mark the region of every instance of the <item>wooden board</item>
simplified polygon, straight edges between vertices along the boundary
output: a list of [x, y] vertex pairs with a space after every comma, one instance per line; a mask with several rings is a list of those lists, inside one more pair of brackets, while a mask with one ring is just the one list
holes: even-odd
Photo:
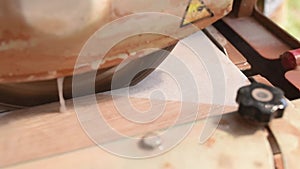
[[286, 79], [291, 82], [294, 86], [298, 88], [300, 92], [300, 68], [299, 66], [296, 70], [288, 71], [285, 75]]
[[286, 111], [283, 119], [278, 119], [271, 123], [270, 127], [276, 138], [280, 147], [284, 161], [283, 162], [285, 169], [290, 169], [299, 168], [300, 150], [300, 100], [297, 100], [292, 102]]
[[[118, 169], [125, 168], [136, 169], [143, 168], [147, 169], [156, 168], [166, 169], [181, 168], [195, 169], [202, 168], [219, 169], [217, 168], [232, 169], [238, 169], [242, 168], [247, 169], [257, 168], [268, 169], [274, 169], [273, 156], [267, 141], [266, 138], [266, 134], [263, 128], [257, 128], [245, 123], [235, 114], [231, 114], [223, 116], [223, 117], [219, 126], [210, 139], [206, 143], [202, 144], [199, 143], [199, 138], [200, 132], [206, 122], [204, 121], [197, 122], [190, 133], [183, 142], [169, 152], [154, 158], [137, 160], [133, 159], [121, 158], [104, 151], [95, 145], [91, 147], [46, 158], [31, 161], [21, 164], [9, 167], [6, 169], [23, 169], [46, 168], [82, 169], [89, 168], [105, 168]], [[127, 145], [125, 139], [124, 141], [123, 141], [126, 147], [121, 147], [125, 150], [130, 151], [133, 149], [138, 147], [138, 143], [131, 145]], [[113, 142], [109, 144], [115, 144]]]
[[271, 86], [273, 86], [266, 78], [260, 75], [258, 75], [250, 77], [253, 78], [256, 82], [265, 84]]
[[[89, 139], [81, 127], [79, 122], [70, 102], [69, 101], [68, 112], [64, 113], [58, 113], [59, 109], [59, 105], [55, 103], [44, 106], [28, 109], [26, 109], [3, 115], [0, 120], [0, 131], [1, 135], [0, 142], [0, 167], [16, 163], [42, 158], [93, 146], [93, 142]], [[106, 120], [110, 122], [110, 125], [117, 129], [121, 133], [128, 135], [135, 135], [167, 127], [173, 124], [176, 120], [181, 106], [181, 102], [168, 102], [161, 118], [157, 121], [148, 125], [137, 125], [134, 123], [129, 123], [119, 114], [110, 97], [104, 96], [100, 96], [98, 99], [103, 113]], [[148, 108], [150, 100], [146, 99], [134, 99], [130, 99], [134, 105], [139, 108]], [[199, 105], [199, 118], [206, 117], [211, 107], [210, 105]], [[227, 107], [224, 111], [229, 112], [234, 111], [236, 107]], [[107, 136], [104, 141], [111, 141], [118, 138]], [[193, 118], [187, 118], [186, 121], [179, 122], [182, 123], [193, 120]], [[158, 102], [155, 104], [163, 104], [166, 102]]]
[[[251, 17], [243, 17], [239, 18], [227, 17], [222, 20], [226, 23], [240, 36], [253, 48], [263, 57], [270, 60], [274, 60], [279, 59], [280, 55], [285, 52], [291, 49], [290, 48], [287, 44], [285, 44], [271, 32], [266, 28], [260, 24], [257, 20]], [[268, 43], [268, 42], [272, 42], [273, 43]]]
[[[121, 158], [106, 152], [96, 146], [80, 149], [62, 154], [34, 160], [8, 167], [7, 168], [11, 169], [56, 168], [75, 168], [81, 169], [89, 167], [92, 168], [110, 168], [114, 169], [121, 168], [161, 168], [165, 169], [172, 168], [197, 168], [201, 167], [208, 168], [265, 168], [274, 168], [272, 153], [266, 139], [266, 134], [262, 128], [256, 128], [246, 123], [235, 114], [223, 115], [220, 125], [211, 138], [205, 144], [199, 144], [199, 132], [203, 126], [203, 121], [197, 122], [188, 137], [179, 145], [171, 151], [161, 156], [155, 158], [140, 160], [133, 160]], [[290, 169], [298, 168], [299, 152], [298, 142], [299, 138], [299, 120], [300, 100], [293, 101], [287, 110], [284, 119], [274, 120], [271, 125], [271, 128], [276, 137], [284, 156], [284, 164], [286, 169]]]
[[208, 26], [206, 29], [213, 37], [217, 42], [225, 48], [231, 61], [242, 71], [251, 69], [251, 65], [248, 63], [246, 58], [230, 43], [216, 28], [212, 26]]

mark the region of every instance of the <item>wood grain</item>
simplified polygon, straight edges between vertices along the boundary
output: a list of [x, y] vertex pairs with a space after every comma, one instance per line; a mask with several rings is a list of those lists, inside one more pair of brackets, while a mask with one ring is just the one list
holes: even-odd
[[[189, 135], [185, 138], [183, 142], [167, 153], [153, 158], [137, 160], [118, 157], [107, 152], [96, 146], [94, 146], [50, 157], [35, 160], [9, 167], [6, 169], [13, 169], [52, 168], [62, 168], [66, 169], [70, 168], [74, 169], [95, 168], [109, 168], [113, 169], [130, 168], [134, 169], [143, 168], [147, 169], [154, 168], [168, 169], [179, 168], [187, 168], [191, 169], [202, 168], [208, 168], [215, 169], [219, 168], [230, 169], [237, 169], [241, 168], [248, 169], [257, 168], [270, 169], [274, 168], [273, 160], [273, 156], [266, 137], [266, 133], [263, 128], [258, 127], [258, 128], [246, 123], [235, 114], [229, 114], [222, 117], [218, 128], [213, 134], [208, 141], [203, 144], [199, 143], [200, 132], [203, 128], [205, 124], [205, 120], [200, 121], [195, 124]], [[130, 151], [138, 146], [134, 144], [122, 148], [125, 150]], [[210, 119], [214, 122], [215, 118], [214, 117]], [[108, 144], [114, 145], [115, 141]], [[123, 140], [124, 144], [126, 145], [126, 140]], [[186, 125], [178, 126], [180, 128]]]
[[278, 119], [271, 123], [270, 127], [274, 134], [277, 140], [282, 152], [283, 158], [283, 162], [286, 169], [290, 169], [299, 168], [300, 146], [300, 100], [297, 100], [292, 102], [286, 111], [283, 119]]
[[[222, 20], [226, 23], [240, 36], [263, 57], [272, 60], [279, 59], [280, 55], [286, 51], [290, 50], [290, 47], [286, 44], [285, 44], [273, 34], [268, 29], [263, 26], [257, 21], [251, 17], [244, 17], [238, 18], [226, 17]], [[273, 42], [271, 43], [266, 43], [268, 42]]]
[[291, 82], [294, 86], [298, 88], [300, 92], [300, 66], [297, 66], [299, 67], [295, 70], [290, 71], [285, 74], [286, 79]]
[[242, 71], [251, 69], [251, 65], [248, 63], [246, 58], [229, 42], [216, 28], [212, 26], [208, 26], [206, 29], [213, 37], [216, 41], [225, 48], [231, 61]]
[[252, 76], [252, 77], [256, 82], [265, 84], [271, 86], [273, 86], [266, 78], [260, 75], [255, 75], [257, 76]]
[[[70, 102], [68, 102], [68, 112], [64, 113], [59, 113], [59, 105], [55, 103], [34, 108], [25, 109], [9, 113], [0, 118], [0, 131], [1, 135], [0, 142], [0, 167], [35, 159], [51, 156], [88, 147], [95, 145], [94, 144], [85, 133], [80, 124]], [[154, 122], [146, 125], [137, 125], [125, 119], [119, 114], [112, 101], [111, 97], [105, 96], [101, 96], [98, 98], [103, 117], [109, 122], [109, 124], [121, 133], [125, 134], [130, 136], [159, 129], [165, 128], [172, 125], [177, 118], [178, 113], [180, 112], [181, 104], [180, 102], [156, 102], [156, 104], [166, 104], [166, 108], [163, 113], [163, 116]], [[131, 101], [137, 108], [149, 108], [149, 100], [145, 99], [136, 99], [132, 98]], [[211, 105], [199, 105], [199, 112], [198, 119], [205, 118], [208, 114]], [[103, 141], [107, 142], [117, 139], [109, 136], [103, 130], [103, 134], [107, 136]], [[187, 112], [187, 117], [187, 118], [180, 122], [180, 124], [194, 120], [189, 118], [188, 113], [192, 114], [195, 112]], [[224, 113], [233, 111], [237, 108], [233, 106], [231, 107], [225, 107]]]

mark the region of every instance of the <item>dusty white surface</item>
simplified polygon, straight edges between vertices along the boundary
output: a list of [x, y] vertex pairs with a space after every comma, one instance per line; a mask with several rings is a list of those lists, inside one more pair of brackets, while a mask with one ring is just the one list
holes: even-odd
[[[229, 59], [229, 58], [216, 48], [213, 43], [209, 40], [203, 32], [200, 31], [181, 41], [180, 42], [162, 64], [151, 74], [140, 83], [138, 85], [125, 89], [115, 90], [108, 94], [118, 95], [122, 96], [126, 95], [128, 89], [130, 97], [158, 99], [159, 100], [163, 99], [177, 101], [185, 101], [205, 103], [220, 104], [224, 103], [229, 106], [236, 105], [235, 100], [237, 91], [240, 87], [248, 84], [249, 83], [247, 79]], [[214, 100], [214, 97], [221, 97], [220, 88], [223, 88], [224, 86], [226, 99], [219, 98]], [[197, 86], [196, 90], [192, 89], [193, 83]], [[156, 94], [158, 90], [163, 94]], [[191, 97], [185, 97], [187, 96], [193, 96]], [[195, 97], [196, 94], [198, 98]]]

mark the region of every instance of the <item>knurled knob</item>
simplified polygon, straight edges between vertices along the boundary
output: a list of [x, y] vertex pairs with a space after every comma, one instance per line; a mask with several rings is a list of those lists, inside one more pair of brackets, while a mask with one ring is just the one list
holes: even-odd
[[248, 120], [256, 122], [266, 124], [264, 123], [269, 123], [272, 119], [277, 118], [282, 118], [284, 111], [287, 106], [287, 102], [284, 96], [283, 91], [278, 88], [269, 86], [259, 83], [252, 83], [251, 85], [240, 88], [236, 97], [236, 101], [239, 105], [238, 113], [244, 118]]

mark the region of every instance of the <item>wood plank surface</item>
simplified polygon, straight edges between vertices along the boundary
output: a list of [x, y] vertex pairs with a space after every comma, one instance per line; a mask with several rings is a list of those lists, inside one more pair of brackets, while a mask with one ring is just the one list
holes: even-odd
[[251, 65], [248, 63], [246, 58], [230, 43], [216, 28], [212, 26], [208, 26], [206, 29], [213, 37], [214, 39], [218, 41], [219, 44], [223, 46], [226, 50], [231, 61], [242, 71], [251, 69]]
[[[96, 146], [86, 148], [71, 152], [67, 152], [63, 154], [41, 159], [31, 161], [21, 164], [9, 167], [6, 169], [24, 169], [43, 168], [47, 169], [54, 168], [74, 169], [97, 168], [107, 168], [116, 169], [127, 168], [134, 169], [143, 168], [147, 169], [154, 168], [168, 169], [179, 168], [193, 169], [204, 168], [208, 168], [215, 169], [219, 168], [230, 169], [238, 169], [242, 168], [247, 169], [257, 168], [270, 169], [274, 169], [273, 156], [266, 137], [266, 133], [263, 128], [258, 128], [246, 123], [236, 114], [229, 114], [222, 117], [220, 125], [209, 140], [203, 144], [199, 143], [200, 132], [205, 124], [205, 120], [196, 123], [190, 133], [185, 139], [185, 140], [172, 150], [160, 156], [152, 158], [139, 160], [135, 159], [122, 158], [109, 153]], [[131, 151], [139, 144], [126, 144], [126, 140], [123, 141], [125, 145], [124, 150]], [[108, 144], [115, 144], [114, 141]]]
[[297, 66], [299, 67], [295, 70], [288, 71], [285, 75], [286, 79], [291, 82], [294, 86], [298, 88], [300, 92], [300, 66]]
[[283, 162], [285, 169], [292, 169], [299, 168], [300, 152], [300, 100], [294, 100], [290, 105], [286, 111], [283, 119], [278, 119], [271, 123], [270, 127], [276, 138], [281, 149], [282, 154], [283, 158]]
[[283, 42], [279, 39], [266, 28], [264, 27], [257, 21], [251, 17], [244, 17], [238, 18], [226, 17], [222, 20], [226, 23], [240, 36], [264, 58], [272, 60], [279, 59], [280, 55], [286, 51], [290, 50], [290, 48], [287, 44], [281, 43]]
[[[58, 113], [59, 109], [59, 105], [55, 103], [40, 107], [25, 109], [10, 113], [1, 117], [0, 122], [0, 131], [1, 135], [0, 142], [0, 167], [12, 164], [40, 158], [50, 156], [92, 146], [95, 145], [86, 134], [80, 124], [70, 102], [68, 104], [68, 112], [62, 113]], [[164, 114], [160, 119], [147, 125], [138, 125], [129, 122], [120, 115], [114, 105], [111, 98], [106, 96], [98, 98], [105, 120], [109, 121], [109, 124], [121, 133], [131, 136], [134, 135], [171, 126], [177, 118], [178, 112], [180, 112], [181, 104], [180, 102], [167, 102]], [[150, 101], [145, 99], [133, 99], [130, 100], [136, 105], [134, 106], [148, 108]], [[202, 118], [206, 117], [211, 105], [203, 105], [199, 105], [199, 114], [198, 118]], [[118, 138], [107, 136], [104, 140], [105, 142], [114, 140]], [[235, 107], [226, 107], [225, 112], [230, 112], [235, 110]], [[181, 121], [180, 123], [194, 120], [187, 118], [186, 121]], [[163, 104], [166, 102], [162, 101], [155, 104]]]
[[271, 86], [273, 86], [266, 78], [260, 75], [255, 75], [257, 76], [252, 76], [252, 77], [256, 82], [265, 84]]

